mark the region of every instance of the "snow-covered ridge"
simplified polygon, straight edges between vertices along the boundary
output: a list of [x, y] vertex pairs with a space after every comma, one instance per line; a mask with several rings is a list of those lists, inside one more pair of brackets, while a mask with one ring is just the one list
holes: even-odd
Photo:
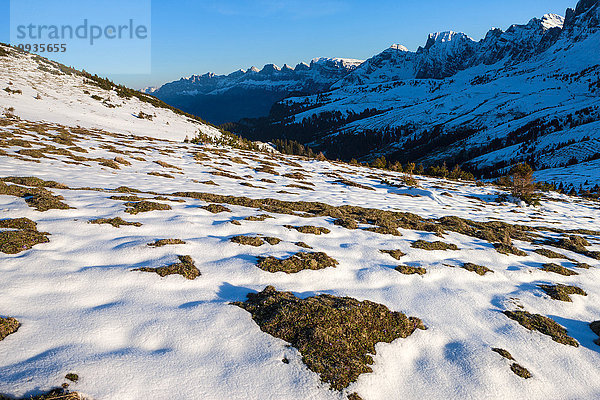
[[[84, 76], [75, 71], [36, 55], [28, 54], [0, 44], [0, 48], [9, 54], [0, 57], [0, 87], [11, 90], [0, 90], [0, 113], [11, 109], [10, 113], [27, 120], [52, 122], [70, 126], [82, 125], [122, 133], [180, 141], [186, 137], [193, 138], [199, 131], [210, 136], [220, 136], [220, 131], [215, 127], [176, 113], [172, 109], [153, 106], [152, 101], [143, 101], [139, 98], [120, 96], [117, 91], [104, 89], [94, 84]], [[147, 118], [139, 118], [144, 114]]]

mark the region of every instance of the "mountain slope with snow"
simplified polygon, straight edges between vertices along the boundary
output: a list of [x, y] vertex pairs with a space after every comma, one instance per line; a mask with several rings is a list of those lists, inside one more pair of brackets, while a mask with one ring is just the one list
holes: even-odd
[[310, 64], [302, 63], [293, 68], [286, 64], [281, 68], [272, 64], [265, 65], [261, 70], [252, 67], [247, 70], [239, 70], [228, 75], [216, 75], [212, 73], [196, 75], [165, 84], [158, 88], [151, 88], [146, 91], [172, 105], [195, 115], [199, 115], [214, 123], [220, 123], [237, 121], [243, 118], [256, 117], [268, 115], [272, 105], [283, 98], [301, 94], [306, 95], [328, 90], [331, 84], [344, 77], [361, 64], [361, 60], [337, 58], [315, 58]]
[[[515, 25], [504, 31], [493, 29], [479, 43], [463, 34], [451, 32], [430, 35], [425, 47], [411, 53], [401, 46], [395, 45], [365, 62], [353, 72], [332, 86], [333, 90], [323, 94], [286, 99], [277, 106], [278, 116], [254, 129], [241, 125], [238, 130], [253, 138], [278, 135], [314, 146], [331, 157], [371, 159], [383, 155], [393, 160], [422, 162], [427, 164], [458, 163], [486, 176], [504, 171], [507, 166], [520, 161], [529, 161], [539, 170], [562, 168], [571, 163], [582, 163], [580, 182], [600, 183], [600, 176], [582, 171], [593, 171], [600, 154], [600, 132], [597, 125], [600, 120], [600, 7], [597, 0], [580, 1], [575, 10], [569, 10], [564, 19], [554, 14], [531, 20], [527, 25]], [[539, 172], [552, 181], [555, 175]]]
[[[591, 322], [600, 320], [600, 210], [598, 202], [554, 193], [544, 193], [538, 208], [508, 202], [505, 190], [489, 185], [429, 178], [341, 163], [180, 141], [184, 133], [200, 129], [209, 137], [210, 127], [172, 110], [159, 107], [112, 86], [73, 71], [58, 73], [61, 66], [2, 46], [2, 77], [9, 90], [0, 96], [0, 250], [0, 394], [28, 399], [63, 384], [89, 400], [194, 399], [309, 399], [354, 400], [446, 398], [451, 399], [597, 399], [600, 394], [600, 330]], [[268, 302], [252, 314], [238, 302], [282, 290], [286, 305], [313, 304], [312, 312], [290, 320], [289, 309], [276, 313]], [[371, 319], [357, 320], [352, 304], [377, 310], [375, 317], [393, 315], [389, 326], [375, 328]], [[360, 372], [332, 388], [326, 377], [351, 370]], [[353, 317], [337, 319], [333, 327], [309, 326], [316, 319], [328, 321], [333, 314]], [[397, 322], [408, 324], [408, 334], [394, 335]], [[53, 398], [79, 400], [78, 394], [61, 392]], [[276, 329], [299, 337], [285, 340], [272, 332]], [[347, 365], [345, 355], [356, 351], [360, 356]], [[364, 341], [380, 336], [372, 350]], [[527, 318], [534, 318], [536, 330], [527, 329]], [[153, 120], [135, 117], [141, 111]]]

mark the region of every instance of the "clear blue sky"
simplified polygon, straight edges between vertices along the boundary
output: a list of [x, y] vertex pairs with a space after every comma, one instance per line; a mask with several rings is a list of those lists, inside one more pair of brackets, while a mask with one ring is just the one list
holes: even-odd
[[[546, 13], [564, 14], [567, 7], [575, 7], [577, 0], [506, 0], [497, 2], [466, 0], [430, 0], [424, 1], [402, 0], [214, 0], [152, 0], [152, 39], [151, 74], [109, 76], [115, 80], [136, 88], [160, 84], [186, 76], [208, 72], [228, 73], [237, 69], [273, 63], [280, 65], [287, 63], [293, 66], [299, 62], [322, 56], [366, 59], [394, 43], [400, 43], [412, 50], [425, 43], [428, 33], [448, 30], [463, 31], [475, 39], [481, 39], [491, 27], [505, 28], [514, 23], [525, 23], [533, 17], [540, 17]], [[0, 27], [0, 41], [9, 42], [8, 14], [9, 0], [0, 0], [0, 15], [4, 15]], [[88, 0], [46, 1], [51, 5], [65, 7]], [[107, 6], [106, 15], [120, 16], [119, 10]], [[136, 3], [135, 1], [121, 0], [121, 3]], [[85, 69], [75, 61], [74, 66]]]

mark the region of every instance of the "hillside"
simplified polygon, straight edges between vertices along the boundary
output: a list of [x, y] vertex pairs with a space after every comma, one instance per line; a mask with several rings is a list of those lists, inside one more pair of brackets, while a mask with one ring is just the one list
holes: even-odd
[[228, 75], [217, 75], [210, 73], [195, 75], [162, 85], [158, 88], [150, 88], [146, 91], [170, 104], [194, 115], [199, 115], [216, 124], [239, 121], [240, 119], [267, 116], [274, 103], [293, 95], [309, 95], [328, 90], [332, 84], [345, 76], [361, 64], [361, 60], [334, 58], [316, 58], [310, 64], [300, 63], [294, 69], [286, 64], [281, 68], [272, 64], [266, 65], [261, 69], [254, 67], [244, 70], [239, 70]]
[[243, 121], [234, 129], [252, 139], [283, 137], [308, 144], [332, 158], [371, 160], [381, 155], [403, 162], [411, 161], [426, 164], [460, 164], [485, 177], [504, 172], [507, 166], [524, 160], [535, 166], [541, 179], [561, 181], [566, 176], [573, 176], [577, 185], [588, 180], [591, 186], [600, 182], [598, 172], [600, 153], [600, 58], [600, 7], [597, 0], [581, 0], [575, 10], [568, 10], [565, 19], [555, 14], [533, 19], [526, 25], [514, 25], [505, 31], [492, 29], [483, 40], [475, 41], [463, 33], [447, 32], [430, 35], [425, 46], [412, 53], [400, 45], [395, 45], [368, 60], [347, 76], [333, 85], [331, 91], [313, 96], [289, 98], [277, 105], [270, 119]]
[[[537, 208], [511, 202], [505, 191], [488, 184], [428, 178], [346, 164], [200, 143], [182, 143], [183, 136], [201, 130], [205, 137], [220, 137], [215, 129], [169, 109], [157, 107], [134, 96], [125, 99], [126, 88], [102, 89], [81, 71], [58, 72], [63, 67], [3, 46], [1, 78], [8, 89], [0, 95], [0, 315], [0, 397], [31, 398], [67, 383], [46, 399], [346, 399], [353, 400], [446, 398], [459, 399], [597, 399], [600, 394], [600, 268], [599, 202], [547, 192]], [[135, 117], [140, 111], [153, 116], [152, 120]]]

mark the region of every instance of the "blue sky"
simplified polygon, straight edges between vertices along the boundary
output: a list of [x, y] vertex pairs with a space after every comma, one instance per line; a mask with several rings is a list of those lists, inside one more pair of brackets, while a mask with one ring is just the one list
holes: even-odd
[[[237, 69], [269, 63], [293, 65], [319, 56], [367, 59], [394, 43], [400, 43], [412, 50], [425, 43], [428, 33], [448, 30], [463, 31], [475, 39], [481, 39], [491, 27], [507, 28], [511, 23], [526, 23], [530, 18], [552, 12], [563, 15], [567, 7], [574, 7], [577, 0], [506, 0], [499, 2], [464, 0], [447, 1], [437, 0], [420, 1], [386, 0], [198, 0], [152, 0], [151, 5], [151, 74], [108, 74], [114, 80], [136, 88], [159, 84], [186, 76], [208, 72], [228, 73]], [[70, 10], [71, 14], [81, 13], [81, 17], [100, 17], [109, 20], [125, 17], [124, 4], [131, 10], [146, 8], [150, 0], [122, 0], [112, 3], [103, 1], [69, 0], [56, 1], [26, 0], [32, 2], [40, 2], [38, 7], [31, 7], [32, 15], [49, 13], [49, 7], [55, 10]], [[4, 16], [0, 26], [0, 41], [8, 42], [10, 37], [7, 18], [9, 11], [9, 0], [0, 0], [0, 15]], [[110, 60], [90, 62], [85, 56], [69, 59], [69, 64], [94, 72]], [[97, 10], [98, 4], [103, 4], [102, 11]]]

